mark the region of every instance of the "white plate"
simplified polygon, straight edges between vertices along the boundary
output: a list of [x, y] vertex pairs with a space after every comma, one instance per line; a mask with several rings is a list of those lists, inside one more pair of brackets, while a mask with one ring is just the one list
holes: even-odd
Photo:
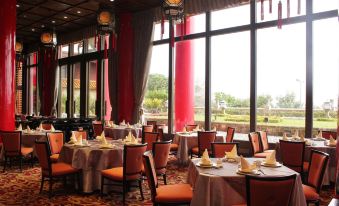
[[265, 167], [270, 167], [275, 168], [283, 166], [282, 165], [281, 163], [277, 162], [275, 163], [277, 164], [267, 164], [264, 162], [262, 162], [261, 165]]
[[260, 175], [260, 172], [258, 170], [254, 170], [250, 172], [245, 172], [240, 169], [238, 169], [237, 174], [244, 175]]
[[196, 166], [204, 168], [209, 168], [216, 167], [216, 163], [211, 163], [210, 165], [206, 165], [202, 164], [199, 162], [195, 164], [197, 165]]

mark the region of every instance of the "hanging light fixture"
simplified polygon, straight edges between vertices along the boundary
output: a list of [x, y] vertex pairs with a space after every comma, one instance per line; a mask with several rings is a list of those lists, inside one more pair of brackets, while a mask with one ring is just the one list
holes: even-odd
[[103, 35], [113, 32], [114, 30], [115, 17], [114, 16], [108, 8], [106, 8], [102, 7], [98, 12], [97, 15], [98, 29], [97, 27], [98, 34], [102, 34]]
[[22, 42], [17, 41], [15, 44], [15, 50], [17, 54], [21, 54], [23, 50], [23, 46]]
[[57, 42], [57, 40], [56, 33], [54, 31], [50, 30], [47, 30], [43, 32], [40, 37], [41, 42], [46, 46], [52, 46], [52, 47], [56, 46]]
[[184, 0], [164, 0], [163, 3], [163, 9], [165, 14], [168, 18], [173, 20], [176, 21], [180, 21], [183, 19], [184, 13]]

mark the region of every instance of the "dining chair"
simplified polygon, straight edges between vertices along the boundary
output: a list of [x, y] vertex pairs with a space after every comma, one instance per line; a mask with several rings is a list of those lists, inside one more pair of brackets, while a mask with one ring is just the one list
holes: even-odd
[[167, 168], [166, 170], [169, 155], [170, 151], [171, 141], [164, 141], [160, 142], [154, 142], [153, 144], [153, 148], [152, 150], [154, 159], [156, 175], [158, 176], [162, 176], [165, 186], [167, 183], [166, 178], [166, 174]]
[[279, 144], [280, 148], [281, 158], [284, 165], [297, 172], [299, 172], [302, 176], [308, 169], [308, 163], [304, 162], [305, 144], [305, 142], [298, 142], [281, 140]]
[[20, 171], [22, 171], [22, 160], [30, 155], [31, 163], [32, 168], [34, 163], [33, 148], [31, 147], [26, 147], [22, 146], [22, 132], [20, 131], [0, 131], [0, 135], [2, 138], [3, 143], [4, 159], [3, 168], [3, 172], [5, 172], [8, 161], [6, 160], [9, 160], [9, 165], [11, 168], [12, 164], [12, 160], [17, 159], [19, 160], [19, 163]]
[[315, 150], [311, 150], [311, 157], [309, 166], [309, 170], [307, 178], [307, 183], [303, 185], [303, 189], [307, 203], [307, 204], [312, 203], [313, 203], [318, 206], [319, 206], [320, 202], [320, 191], [321, 191], [324, 174], [328, 164], [329, 156], [328, 154], [320, 151]]
[[[170, 154], [176, 154], [179, 146], [177, 145], [179, 144], [174, 143], [173, 144], [171, 140], [170, 147]], [[158, 128], [159, 137], [159, 141], [165, 141], [164, 136], [163, 128]]]
[[152, 125], [152, 128], [153, 130], [149, 132], [156, 132], [156, 129], [157, 121], [152, 120], [148, 120], [146, 124], [148, 125]]
[[155, 127], [155, 132], [159, 132], [159, 129], [164, 129], [162, 128], [166, 127], [166, 124], [156, 124]]
[[247, 206], [278, 206], [276, 205], [282, 206], [286, 206], [290, 205], [290, 202], [294, 188], [296, 178], [296, 174], [291, 175], [279, 177], [262, 177], [250, 175], [246, 175], [246, 192]]
[[187, 132], [190, 132], [194, 130], [194, 128], [195, 130], [198, 125], [196, 124], [189, 124], [185, 126]]
[[235, 131], [235, 128], [231, 127], [228, 127], [227, 130], [226, 142], [228, 143], [233, 142], [234, 135]]
[[225, 157], [225, 152], [230, 152], [235, 146], [237, 149], [238, 152], [238, 143], [231, 142], [231, 143], [216, 142], [212, 142], [214, 143], [211, 143], [212, 155], [212, 157], [217, 158], [221, 158]]
[[211, 155], [211, 143], [215, 141], [216, 137], [216, 132], [214, 131], [207, 131], [201, 132], [203, 131], [198, 131], [198, 137], [197, 135], [198, 142], [198, 146], [191, 149], [191, 158], [195, 155], [199, 157], [201, 157], [201, 156], [206, 148]]
[[269, 146], [268, 141], [267, 132], [265, 131], [259, 131], [260, 143], [261, 147], [261, 151], [265, 153], [271, 153], [275, 150], [269, 150]]
[[142, 127], [142, 131], [141, 138], [144, 139], [144, 133], [147, 132], [153, 132], [154, 131], [153, 128], [154, 128], [153, 125], [143, 125]]
[[49, 183], [49, 198], [51, 198], [53, 194], [53, 183], [59, 179], [62, 179], [65, 185], [66, 185], [67, 176], [73, 176], [76, 180], [78, 184], [78, 187], [79, 191], [81, 187], [80, 184], [80, 172], [82, 171], [73, 167], [69, 164], [63, 162], [53, 163], [52, 162], [50, 158], [51, 154], [47, 142], [43, 141], [36, 141], [35, 144], [36, 151], [39, 162], [41, 169], [42, 174], [41, 177], [40, 193], [42, 193], [44, 183], [45, 179], [50, 182]]
[[50, 123], [43, 122], [45, 123], [41, 123], [43, 129], [46, 130], [51, 130], [52, 126], [52, 124]]
[[328, 140], [330, 139], [330, 136], [332, 136], [336, 141], [337, 137], [337, 132], [333, 131], [322, 131], [322, 137]]
[[81, 130], [83, 131], [72, 131], [72, 132], [75, 136], [77, 139], [78, 139], [81, 135], [82, 139], [86, 139], [87, 141], [88, 137], [88, 134], [86, 130]]
[[151, 193], [151, 197], [152, 201], [155, 206], [162, 205], [189, 205], [191, 201], [193, 195], [193, 191], [192, 187], [188, 184], [163, 185], [159, 186], [158, 181], [156, 175], [155, 165], [152, 153], [149, 151], [144, 153], [143, 157], [143, 161], [147, 178], [148, 183]]
[[144, 132], [143, 136], [142, 137], [142, 142], [143, 144], [147, 143], [147, 147], [146, 151], [152, 150], [153, 144], [153, 143], [158, 141], [158, 138], [159, 134], [154, 132]]
[[[144, 199], [142, 188], [142, 177], [143, 163], [142, 158], [143, 154], [146, 150], [148, 144], [142, 144], [138, 145], [125, 145], [123, 153], [123, 167], [118, 167], [107, 169], [101, 171], [101, 194], [103, 194], [104, 185], [111, 185], [122, 186], [123, 192], [123, 204], [125, 204], [125, 194], [128, 190], [127, 186], [133, 186], [129, 183], [134, 182], [138, 182], [138, 186], [140, 190], [140, 194], [143, 201]], [[105, 183], [105, 179], [107, 179], [115, 183]]]
[[252, 155], [253, 156], [257, 158], [266, 158], [267, 155], [269, 155], [269, 153], [266, 153], [262, 152], [260, 145], [260, 140], [259, 133], [257, 132], [251, 132], [251, 134], [250, 132], [248, 136], [249, 138], [249, 142], [251, 143]]
[[94, 134], [93, 135], [94, 138], [101, 135], [104, 130], [103, 125], [100, 121], [97, 121], [92, 123], [93, 129]]
[[46, 133], [47, 140], [50, 147], [51, 154], [50, 158], [52, 162], [58, 162], [59, 155], [64, 144], [65, 139], [64, 138], [64, 133], [62, 132], [50, 132]]

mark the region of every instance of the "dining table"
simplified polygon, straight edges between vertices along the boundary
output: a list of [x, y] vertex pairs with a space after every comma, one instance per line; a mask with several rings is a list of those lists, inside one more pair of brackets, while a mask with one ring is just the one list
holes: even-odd
[[114, 126], [105, 126], [104, 129], [105, 136], [110, 138], [114, 140], [123, 139], [131, 132], [135, 137], [140, 138], [141, 138], [142, 132], [142, 127], [133, 126], [121, 125], [116, 125]]
[[[177, 132], [174, 137], [173, 139], [173, 143], [178, 144], [177, 159], [178, 164], [181, 165], [188, 165], [190, 159], [189, 157], [189, 153], [192, 148], [198, 146], [198, 133], [196, 132]], [[225, 132], [217, 132], [215, 142], [225, 142], [226, 134]]]
[[124, 144], [122, 140], [117, 140], [107, 141], [112, 147], [102, 147], [102, 143], [97, 140], [89, 140], [87, 145], [80, 145], [82, 146], [66, 143], [62, 148], [59, 157], [59, 162], [64, 162], [69, 164], [73, 167], [82, 170], [82, 189], [84, 193], [90, 193], [97, 190], [100, 190], [101, 186], [101, 170], [107, 169], [115, 167], [121, 167], [123, 164], [123, 154]]
[[[191, 206], [226, 206], [242, 204], [246, 204], [246, 186], [245, 175], [237, 173], [240, 164], [236, 162], [230, 162], [222, 161], [222, 168], [210, 167], [209, 168], [199, 167], [198, 165], [200, 158], [190, 160], [188, 171], [187, 182], [193, 187], [193, 198], [192, 196]], [[261, 166], [259, 176], [275, 177], [287, 176], [296, 174], [296, 179], [291, 198], [290, 205], [293, 206], [306, 206], [306, 199], [303, 190], [301, 176], [296, 172], [282, 165], [282, 166], [274, 168]], [[248, 162], [252, 163], [259, 160], [258, 158], [245, 158]], [[211, 158], [212, 162], [216, 162], [216, 158]]]

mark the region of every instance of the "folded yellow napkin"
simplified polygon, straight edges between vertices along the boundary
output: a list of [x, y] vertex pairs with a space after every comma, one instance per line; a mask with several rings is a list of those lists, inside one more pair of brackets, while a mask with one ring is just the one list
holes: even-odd
[[126, 124], [124, 119], [121, 123], [120, 121], [120, 125], [125, 126]]
[[305, 141], [305, 137], [302, 135], [301, 134], [300, 139], [301, 141]]
[[332, 136], [333, 135], [331, 135], [330, 134], [329, 145], [333, 145], [331, 146], [336, 145], [337, 142], [336, 141]]
[[42, 130], [43, 130], [42, 122], [41, 124], [40, 122], [39, 129]]
[[182, 133], [183, 132], [187, 132], [186, 127], [187, 126], [183, 127]]
[[250, 164], [246, 159], [241, 156], [240, 158], [241, 170], [242, 172], [246, 172], [250, 173], [254, 171], [253, 170], [256, 168], [256, 164], [254, 162], [251, 166]]
[[275, 165], [276, 163], [276, 151], [274, 150], [270, 155], [266, 156], [265, 163], [271, 165]]
[[213, 127], [212, 131], [217, 131], [217, 128], [215, 127]]
[[208, 151], [206, 148], [205, 151], [204, 151], [201, 159], [200, 162], [202, 165], [211, 165], [212, 162], [209, 157]]
[[78, 142], [77, 141], [76, 137], [73, 131], [72, 134], [72, 135], [70, 139], [70, 142], [74, 143]]
[[31, 130], [29, 126], [27, 126], [27, 132], [31, 132]]
[[53, 125], [51, 125], [51, 131], [54, 132], [55, 130], [55, 129]]
[[135, 144], [139, 142], [138, 141], [137, 138], [133, 135], [131, 135], [131, 143]]
[[288, 140], [288, 138], [285, 132], [283, 134], [283, 138], [282, 139], [286, 141]]
[[230, 159], [234, 159], [238, 157], [237, 152], [237, 148], [235, 144], [234, 146], [230, 152], [225, 152], [226, 156], [226, 158]]
[[194, 131], [200, 131], [200, 128], [198, 124], [195, 129], [192, 130]]
[[322, 131], [320, 130], [317, 137], [319, 138], [323, 138]]
[[129, 132], [125, 139], [126, 142], [130, 142], [132, 140], [132, 136], [131, 132]]
[[101, 137], [100, 141], [101, 139], [101, 144], [103, 145], [107, 145], [107, 141], [105, 137]]
[[295, 130], [295, 132], [293, 136], [295, 138], [299, 138], [299, 131], [297, 130]]
[[17, 129], [18, 131], [22, 131], [22, 125], [20, 123], [19, 126]]

